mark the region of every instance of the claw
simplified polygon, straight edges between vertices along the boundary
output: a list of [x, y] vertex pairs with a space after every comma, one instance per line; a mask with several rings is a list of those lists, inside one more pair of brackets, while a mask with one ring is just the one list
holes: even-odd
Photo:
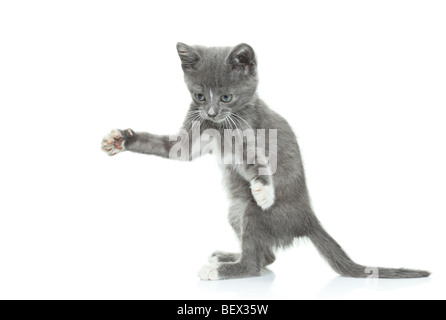
[[121, 132], [119, 130], [115, 129], [111, 131], [111, 136], [116, 139], [122, 138], [121, 137]]

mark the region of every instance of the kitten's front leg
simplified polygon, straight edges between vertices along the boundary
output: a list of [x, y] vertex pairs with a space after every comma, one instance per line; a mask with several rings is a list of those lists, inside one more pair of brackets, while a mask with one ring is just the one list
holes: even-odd
[[[169, 138], [169, 136], [162, 136], [141, 132], [136, 132], [131, 129], [122, 130], [114, 129], [102, 139], [102, 149], [111, 156], [123, 151], [130, 151], [138, 153], [153, 155], [165, 158], [170, 158], [170, 152], [177, 141]], [[177, 158], [180, 160], [190, 160], [190, 156], [186, 155], [182, 158]], [[188, 143], [187, 139], [186, 139], [184, 143]]]

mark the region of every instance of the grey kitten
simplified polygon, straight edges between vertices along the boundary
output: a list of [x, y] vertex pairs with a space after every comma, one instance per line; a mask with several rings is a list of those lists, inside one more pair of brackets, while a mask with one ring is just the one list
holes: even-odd
[[[184, 73], [185, 82], [192, 96], [192, 101], [179, 138], [136, 132], [130, 129], [124, 130], [114, 130], [103, 139], [102, 149], [112, 156], [124, 150], [174, 159], [172, 150], [179, 145], [190, 151], [197, 143], [197, 138], [191, 134], [196, 129], [201, 134], [210, 128], [220, 133], [223, 141], [226, 129], [256, 129], [277, 130], [277, 158], [273, 169], [270, 162], [261, 161], [256, 155], [255, 162], [225, 163], [221, 165], [230, 200], [229, 221], [241, 242], [241, 253], [214, 252], [210, 258], [210, 264], [203, 267], [199, 273], [200, 278], [205, 280], [231, 279], [257, 276], [261, 275], [264, 268], [275, 261], [274, 249], [290, 246], [295, 238], [308, 237], [336, 272], [343, 276], [361, 278], [371, 277], [388, 278], [415, 278], [428, 277], [430, 272], [404, 269], [367, 268], [353, 262], [343, 250], [323, 228], [313, 212], [308, 194], [300, 151], [294, 134], [287, 121], [268, 107], [256, 94], [258, 82], [256, 57], [252, 48], [246, 44], [240, 44], [233, 48], [227, 47], [210, 48], [199, 46], [192, 47], [178, 42], [177, 48]], [[203, 153], [204, 148], [200, 145], [198, 153], [183, 154], [177, 158], [184, 160], [192, 160]], [[246, 137], [243, 137], [243, 146], [247, 144]], [[266, 150], [270, 140], [266, 138]], [[246, 161], [246, 151], [242, 157]]]

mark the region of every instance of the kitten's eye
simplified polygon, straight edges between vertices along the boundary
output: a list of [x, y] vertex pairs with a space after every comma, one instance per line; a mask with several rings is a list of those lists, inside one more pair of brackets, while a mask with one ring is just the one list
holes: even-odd
[[204, 95], [202, 94], [196, 94], [197, 99], [200, 101], [205, 101], [206, 99]]
[[222, 95], [221, 97], [221, 101], [227, 103], [231, 101], [232, 99], [232, 95]]

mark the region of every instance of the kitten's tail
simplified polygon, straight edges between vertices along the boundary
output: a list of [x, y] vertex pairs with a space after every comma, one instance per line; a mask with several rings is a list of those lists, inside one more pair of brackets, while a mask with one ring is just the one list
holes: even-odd
[[373, 268], [367, 267], [357, 264], [351, 260], [341, 247], [323, 228], [318, 222], [308, 236], [321, 254], [328, 262], [331, 267], [339, 274], [346, 277], [361, 278], [366, 278], [370, 277], [392, 279], [415, 278], [424, 278], [430, 276], [430, 272], [417, 270], [381, 268]]

